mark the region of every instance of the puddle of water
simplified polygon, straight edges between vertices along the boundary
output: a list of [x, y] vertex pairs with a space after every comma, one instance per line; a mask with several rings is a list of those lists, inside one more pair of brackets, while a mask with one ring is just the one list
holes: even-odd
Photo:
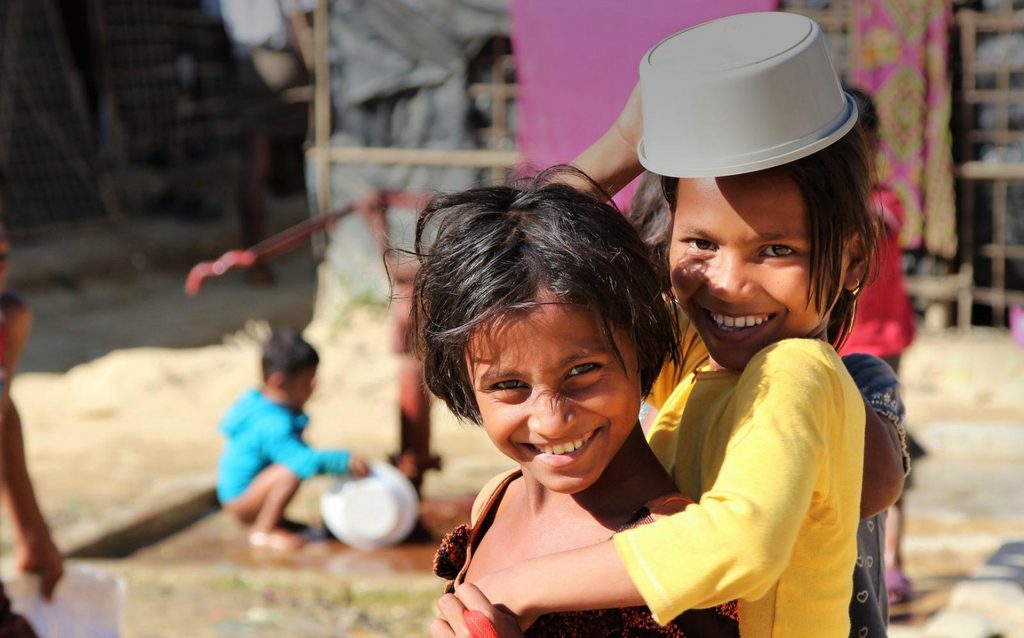
[[332, 538], [317, 539], [294, 553], [251, 548], [247, 542], [247, 530], [226, 513], [218, 511], [171, 535], [131, 554], [130, 559], [143, 562], [180, 564], [185, 562], [244, 567], [271, 567], [294, 570], [317, 570], [340, 576], [385, 576], [413, 572], [430, 572], [439, 537], [454, 527], [469, 520], [472, 497], [454, 499], [430, 499], [420, 504], [420, 526], [409, 540], [397, 546], [373, 551], [355, 550]]

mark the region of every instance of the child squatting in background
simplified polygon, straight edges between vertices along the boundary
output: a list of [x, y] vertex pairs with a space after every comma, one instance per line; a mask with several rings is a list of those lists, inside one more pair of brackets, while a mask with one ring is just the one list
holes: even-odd
[[[413, 322], [428, 386], [460, 418], [482, 425], [496, 447], [520, 466], [493, 479], [482, 490], [474, 503], [471, 527], [462, 526], [444, 540], [436, 561], [435, 571], [464, 589], [479, 578], [526, 560], [607, 540], [615, 531], [641, 526], [693, 503], [676, 489], [647, 446], [637, 420], [640, 404], [666, 359], [677, 354], [676, 320], [662, 300], [659, 276], [638, 236], [615, 208], [562, 183], [546, 183], [549, 171], [528, 186], [482, 188], [434, 198], [417, 223], [416, 252], [420, 262], [413, 295]], [[735, 604], [686, 612], [662, 628], [642, 606], [540, 616], [527, 633], [536, 636], [736, 636]], [[450, 631], [450, 626], [439, 618], [432, 633]], [[440, 604], [459, 603], [450, 595]]]
[[314, 391], [319, 357], [315, 349], [294, 330], [287, 328], [275, 328], [262, 346], [262, 369], [263, 383], [259, 388], [246, 391], [227, 412], [219, 428], [226, 439], [218, 470], [217, 493], [222, 506], [244, 524], [251, 525], [250, 542], [253, 546], [277, 549], [296, 549], [302, 545], [301, 526], [286, 520], [283, 513], [304, 480], [316, 474], [351, 474], [358, 477], [368, 475], [369, 469], [366, 460], [346, 450], [318, 450], [307, 445], [302, 438], [310, 418], [301, 410]]
[[[837, 128], [799, 159], [784, 154], [755, 171], [718, 177], [664, 175], [663, 186], [674, 217], [668, 264], [682, 332], [680, 364], [662, 372], [649, 397], [659, 413], [649, 434], [649, 445], [680, 491], [700, 498], [683, 511], [614, 535], [611, 541], [518, 563], [474, 581], [477, 590], [456, 601], [491, 618], [503, 613], [486, 601], [503, 604], [526, 627], [539, 613], [647, 604], [660, 622], [668, 622], [682, 612], [738, 600], [741, 636], [847, 636], [858, 520], [891, 504], [903, 485], [896, 432], [870, 413], [832, 344], [841, 344], [852, 319], [856, 295], [870, 270], [876, 240], [875, 219], [868, 202], [870, 181], [864, 141], [858, 129]], [[641, 172], [636, 148], [643, 133], [637, 92], [615, 125], [575, 162], [602, 186], [616, 190]], [[855, 116], [834, 75], [823, 90], [834, 90], [845, 106], [847, 127]], [[441, 612], [457, 633], [465, 631], [452, 602]], [[865, 446], [882, 471], [865, 471]], [[764, 120], [765, 102], [750, 101]], [[719, 36], [703, 43], [728, 48]]]

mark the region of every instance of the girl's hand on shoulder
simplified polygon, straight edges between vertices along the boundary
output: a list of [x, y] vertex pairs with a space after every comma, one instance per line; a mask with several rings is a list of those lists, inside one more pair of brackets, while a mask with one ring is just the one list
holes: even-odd
[[516, 619], [512, 614], [493, 605], [480, 589], [472, 584], [466, 583], [457, 587], [455, 594], [446, 594], [437, 601], [438, 616], [430, 626], [430, 635], [434, 638], [516, 638], [524, 635]]

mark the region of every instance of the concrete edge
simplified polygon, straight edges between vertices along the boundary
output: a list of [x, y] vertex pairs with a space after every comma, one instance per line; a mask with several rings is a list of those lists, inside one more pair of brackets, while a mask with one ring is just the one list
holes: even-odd
[[210, 477], [193, 477], [160, 490], [159, 494], [144, 494], [126, 506], [105, 512], [95, 520], [84, 521], [56, 533], [58, 545], [63, 548], [66, 557], [71, 559], [92, 558], [122, 558], [145, 546], [180, 530], [218, 509], [214, 479]]

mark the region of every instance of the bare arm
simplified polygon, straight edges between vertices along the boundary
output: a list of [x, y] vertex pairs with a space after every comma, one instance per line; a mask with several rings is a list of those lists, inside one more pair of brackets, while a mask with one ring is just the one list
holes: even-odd
[[639, 85], [636, 85], [630, 95], [621, 113], [613, 124], [605, 133], [573, 160], [572, 164], [584, 172], [611, 195], [615, 194], [641, 173], [643, 169], [638, 157], [636, 147], [642, 135], [642, 127]]
[[5, 296], [4, 311], [8, 341], [7, 360], [7, 377], [2, 396], [2, 420], [0, 424], [0, 458], [2, 462], [2, 488], [3, 498], [12, 516], [16, 547], [16, 562], [19, 569], [40, 574], [42, 581], [42, 594], [49, 599], [63, 572], [63, 559], [53, 540], [37, 501], [26, 464], [23, 432], [20, 414], [10, 395], [10, 389], [20, 357], [31, 329], [32, 316], [28, 307]]
[[[627, 607], [645, 604], [643, 598], [631, 579], [612, 541], [608, 540], [594, 545], [524, 561], [510, 568], [489, 574], [473, 583], [491, 601], [500, 601], [501, 607], [517, 617], [521, 627], [527, 627], [540, 615], [554, 611], [581, 611], [594, 609]], [[572, 574], [571, 586], [567, 586], [566, 574]]]
[[902, 493], [905, 479], [900, 442], [893, 424], [877, 414], [869, 404], [865, 404], [866, 413], [865, 434], [865, 448], [861, 505], [861, 518], [867, 518], [883, 511], [896, 502]]
[[850, 354], [842, 358], [865, 400], [866, 411], [864, 460], [861, 507], [861, 517], [866, 518], [885, 510], [894, 503], [902, 493], [907, 467], [901, 435], [904, 409], [899, 394], [899, 383], [895, 372], [881, 359], [867, 354]]

